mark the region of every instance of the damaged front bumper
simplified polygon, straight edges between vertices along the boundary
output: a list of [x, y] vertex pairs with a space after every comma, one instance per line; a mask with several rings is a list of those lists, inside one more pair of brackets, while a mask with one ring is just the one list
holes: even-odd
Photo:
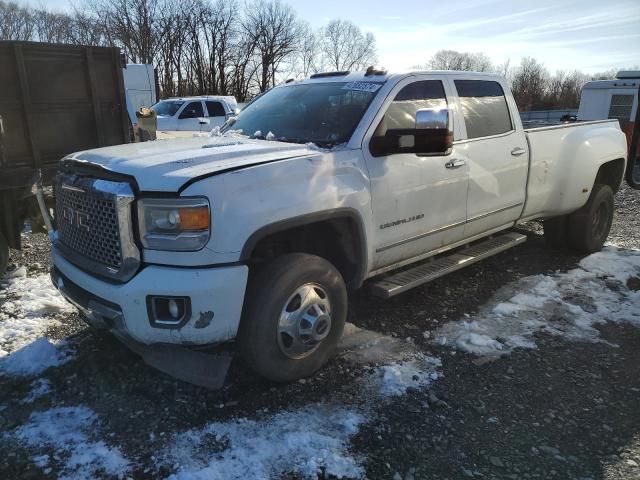
[[[92, 276], [70, 263], [54, 247], [53, 258], [52, 280], [63, 296], [80, 310], [88, 322], [97, 328], [109, 330], [153, 367], [180, 379], [210, 388], [217, 388], [222, 385], [231, 358], [225, 355], [213, 355], [196, 351], [188, 347], [217, 344], [233, 339], [237, 332], [241, 315], [248, 270], [246, 266], [239, 266], [201, 269], [185, 269], [170, 267], [148, 266], [140, 271], [135, 277], [125, 284], [114, 284]], [[150, 299], [154, 297], [188, 298], [189, 308], [185, 315], [185, 321], [172, 325], [160, 322], [154, 322]]]

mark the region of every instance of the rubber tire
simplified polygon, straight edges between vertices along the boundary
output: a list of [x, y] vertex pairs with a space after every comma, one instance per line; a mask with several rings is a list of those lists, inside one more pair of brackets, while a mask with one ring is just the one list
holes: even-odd
[[[593, 189], [588, 201], [581, 209], [569, 215], [568, 222], [568, 239], [570, 247], [581, 252], [588, 253], [593, 253], [601, 250], [609, 234], [613, 220], [614, 212], [614, 193], [610, 186], [602, 184], [596, 184]], [[606, 207], [607, 211], [607, 223], [605, 228], [600, 236], [596, 238], [593, 234], [593, 219], [598, 209], [603, 203]]]
[[[325, 259], [314, 255], [298, 253], [292, 253], [276, 258], [255, 274], [251, 280], [247, 289], [245, 309], [238, 334], [238, 342], [241, 355], [248, 366], [254, 371], [265, 378], [278, 382], [291, 382], [311, 375], [319, 369], [334, 355], [338, 342], [342, 335], [347, 314], [348, 300], [345, 282], [335, 267]], [[291, 359], [281, 351], [277, 337], [277, 326], [280, 313], [285, 303], [297, 288], [311, 281], [322, 286], [328, 295], [332, 311], [331, 331], [314, 352], [301, 359]]]
[[4, 276], [8, 264], [9, 256], [9, 249], [8, 244], [3, 234], [0, 231], [0, 279]]
[[566, 249], [568, 240], [568, 221], [567, 216], [561, 216], [544, 220], [543, 225], [545, 242], [550, 246], [557, 249]]

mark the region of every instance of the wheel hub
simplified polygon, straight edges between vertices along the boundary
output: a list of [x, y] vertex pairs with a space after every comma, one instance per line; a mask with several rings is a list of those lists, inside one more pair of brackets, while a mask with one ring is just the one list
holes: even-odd
[[312, 353], [331, 332], [331, 308], [326, 291], [318, 285], [309, 283], [300, 287], [290, 296], [281, 312], [278, 324], [278, 342], [282, 352], [289, 357], [297, 359], [302, 358]]

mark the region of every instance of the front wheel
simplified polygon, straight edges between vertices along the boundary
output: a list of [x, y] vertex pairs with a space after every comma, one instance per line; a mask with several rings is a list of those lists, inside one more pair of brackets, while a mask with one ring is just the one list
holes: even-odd
[[245, 309], [238, 336], [240, 351], [246, 363], [260, 375], [274, 381], [284, 382], [293, 381], [310, 375], [323, 366], [334, 353], [342, 333], [346, 319], [348, 304], [346, 288], [342, 276], [330, 262], [318, 256], [299, 253], [293, 253], [277, 258], [260, 270], [250, 281], [245, 300]]
[[9, 255], [9, 251], [8, 244], [3, 234], [0, 231], [0, 279], [5, 274], [8, 263]]

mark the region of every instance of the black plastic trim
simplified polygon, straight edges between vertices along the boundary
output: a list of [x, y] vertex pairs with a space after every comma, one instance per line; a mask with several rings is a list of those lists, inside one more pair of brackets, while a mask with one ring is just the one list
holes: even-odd
[[[192, 316], [191, 298], [187, 296], [159, 295], [146, 295], [146, 304], [148, 317], [150, 325], [154, 328], [167, 329], [180, 329], [190, 321]], [[176, 299], [185, 300], [185, 312], [180, 322], [173, 324], [167, 324], [157, 323], [153, 315], [153, 310], [154, 312], [152, 301], [155, 298]]]
[[261, 240], [272, 234], [283, 231], [328, 220], [343, 218], [348, 218], [354, 221], [357, 227], [358, 233], [358, 246], [357, 251], [359, 256], [356, 260], [359, 266], [359, 270], [356, 278], [352, 281], [350, 286], [354, 288], [359, 288], [365, 280], [367, 272], [367, 264], [366, 235], [364, 225], [361, 217], [358, 211], [352, 208], [346, 207], [311, 213], [276, 222], [263, 226], [249, 236], [242, 249], [240, 259], [241, 262], [248, 262], [254, 249]]

